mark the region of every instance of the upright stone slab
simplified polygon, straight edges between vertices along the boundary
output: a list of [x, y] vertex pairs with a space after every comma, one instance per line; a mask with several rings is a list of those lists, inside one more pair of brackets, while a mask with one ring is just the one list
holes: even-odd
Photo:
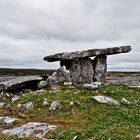
[[98, 55], [100, 56], [96, 56], [93, 61], [94, 72], [94, 76], [93, 81], [102, 82], [100, 83], [105, 83], [106, 79], [107, 67], [107, 56], [103, 55]]
[[71, 79], [73, 84], [77, 84], [92, 83], [93, 81], [93, 74], [94, 76], [93, 65], [92, 60], [90, 58], [86, 58], [84, 59], [79, 59], [71, 60], [71, 65], [69, 65], [70, 75], [71, 73]]

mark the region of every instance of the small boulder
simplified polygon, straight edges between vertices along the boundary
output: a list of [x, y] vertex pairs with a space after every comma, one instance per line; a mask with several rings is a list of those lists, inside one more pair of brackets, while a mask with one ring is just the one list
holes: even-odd
[[129, 101], [124, 98], [122, 98], [121, 103], [124, 105], [129, 105], [131, 103]]
[[18, 104], [18, 106], [17, 107], [24, 110], [33, 110], [34, 108], [34, 106], [32, 102], [28, 102], [30, 103], [22, 104]]
[[15, 118], [11, 118], [7, 116], [5, 117], [4, 118], [4, 123], [8, 125], [10, 125], [14, 123], [19, 119]]
[[57, 84], [51, 84], [50, 87], [51, 85], [51, 89], [50, 93], [55, 93], [60, 92], [59, 87]]
[[43, 80], [41, 81], [39, 81], [37, 85], [37, 89], [41, 89], [47, 87], [48, 83], [47, 81]]
[[60, 101], [58, 100], [54, 101], [53, 101], [49, 109], [50, 110], [56, 111], [54, 110], [59, 109], [60, 109]]
[[48, 106], [49, 105], [48, 100], [46, 97], [43, 102], [43, 106]]
[[13, 98], [12, 96], [12, 100], [11, 98], [12, 102], [14, 102], [20, 99], [20, 96], [16, 95], [15, 94]]
[[100, 103], [110, 105], [119, 105], [119, 102], [109, 97], [103, 96], [93, 96], [92, 99], [93, 99]]
[[63, 85], [66, 86], [72, 86], [72, 82], [64, 82]]
[[53, 72], [51, 76], [48, 77], [47, 81], [48, 81], [50, 85], [58, 83], [57, 74], [57, 72]]
[[37, 90], [35, 91], [35, 95], [41, 96], [42, 94], [43, 96], [44, 90], [45, 89], [40, 89], [42, 90]]
[[69, 82], [71, 82], [70, 71], [66, 69], [66, 66], [64, 66], [60, 67], [57, 71], [57, 78], [60, 83]]
[[5, 104], [5, 102], [0, 102], [0, 108], [4, 108], [3, 107]]
[[93, 90], [98, 88], [101, 84], [101, 82], [93, 82], [89, 84], [84, 84], [83, 87], [85, 87], [85, 88]]

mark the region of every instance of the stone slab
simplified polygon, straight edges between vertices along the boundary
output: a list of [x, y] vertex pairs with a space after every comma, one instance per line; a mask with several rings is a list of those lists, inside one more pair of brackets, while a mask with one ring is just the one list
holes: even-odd
[[39, 76], [19, 76], [17, 77], [16, 77], [12, 79], [6, 81], [0, 82], [0, 91], [11, 90], [16, 90], [24, 87], [30, 84], [33, 84], [34, 82], [41, 81], [43, 78]]
[[93, 82], [93, 77], [94, 73], [93, 68], [93, 63], [91, 59], [89, 58], [84, 58], [86, 59], [72, 60], [72, 61], [71, 65], [69, 70], [70, 70], [71, 79], [73, 84], [85, 84], [85, 83], [89, 84]]
[[121, 47], [116, 47], [101, 49], [93, 49], [82, 51], [69, 52], [59, 53], [52, 55], [44, 57], [44, 60], [50, 62], [60, 61], [65, 60], [78, 59], [90, 57], [101, 55], [110, 55], [122, 53], [126, 53], [130, 51], [131, 51], [131, 46], [119, 46]]

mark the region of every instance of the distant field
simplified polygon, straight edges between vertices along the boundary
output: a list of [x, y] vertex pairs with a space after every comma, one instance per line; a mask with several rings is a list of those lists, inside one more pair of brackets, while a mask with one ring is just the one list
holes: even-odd
[[45, 70], [33, 69], [14, 69], [0, 68], [0, 76], [6, 76], [4, 75], [9, 76], [14, 75], [14, 76], [29, 75], [49, 75], [56, 70], [49, 69]]
[[[49, 75], [55, 71], [55, 69], [14, 69], [4, 68], [0, 68], [0, 76], [6, 75], [8, 76], [13, 75], [17, 76], [26, 75], [44, 75], [48, 74]], [[140, 75], [140, 71], [138, 72], [128, 72], [114, 71], [109, 71], [107, 75], [110, 77], [111, 76], [120, 76], [118, 77], [122, 76], [133, 75], [137, 74], [135, 75]]]

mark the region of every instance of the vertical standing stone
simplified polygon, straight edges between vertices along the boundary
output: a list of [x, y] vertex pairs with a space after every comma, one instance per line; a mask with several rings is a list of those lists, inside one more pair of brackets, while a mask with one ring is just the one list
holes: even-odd
[[94, 76], [93, 65], [92, 60], [89, 58], [84, 58], [86, 59], [81, 59], [71, 60], [72, 62], [71, 61], [71, 66], [69, 68], [71, 76], [72, 83], [74, 84], [78, 84], [91, 83], [93, 82], [93, 74]]
[[103, 55], [98, 55], [100, 56], [96, 56], [93, 61], [94, 72], [94, 76], [93, 80], [98, 82], [105, 83], [106, 79], [107, 67], [107, 56]]

